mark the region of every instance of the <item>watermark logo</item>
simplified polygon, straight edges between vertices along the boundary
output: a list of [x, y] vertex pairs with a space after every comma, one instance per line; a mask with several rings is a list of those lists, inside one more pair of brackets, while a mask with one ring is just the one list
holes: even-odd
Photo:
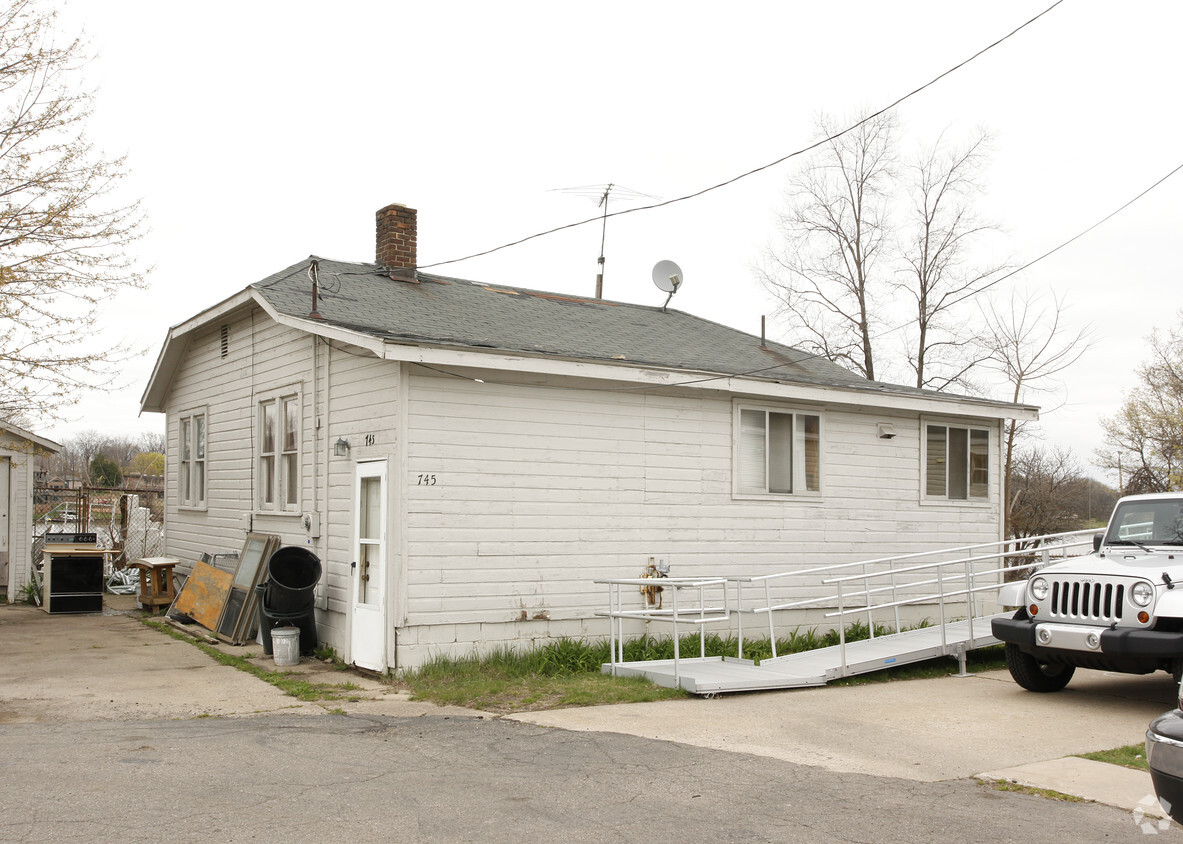
[[1144, 835], [1155, 835], [1161, 832], [1165, 832], [1170, 829], [1171, 823], [1169, 819], [1158, 817], [1159, 806], [1165, 812], [1169, 813], [1170, 808], [1169, 804], [1161, 801], [1153, 794], [1149, 794], [1140, 800], [1133, 810], [1132, 815], [1134, 821]]

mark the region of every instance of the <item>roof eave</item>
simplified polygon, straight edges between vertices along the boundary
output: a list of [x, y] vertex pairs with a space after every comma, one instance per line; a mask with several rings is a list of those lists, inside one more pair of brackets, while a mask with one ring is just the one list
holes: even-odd
[[0, 431], [4, 431], [14, 435], [31, 443], [46, 451], [54, 453], [59, 453], [63, 450], [63, 446], [56, 442], [23, 429], [6, 421], [0, 421]]
[[249, 287], [190, 318], [170, 328], [156, 360], [153, 370], [140, 401], [140, 412], [165, 412], [165, 400], [176, 368], [183, 356], [193, 332], [253, 302], [261, 302], [262, 297]]
[[860, 406], [890, 410], [1025, 421], [1038, 419], [1038, 407], [979, 398], [940, 394], [919, 396], [851, 385], [832, 385], [763, 379], [686, 369], [663, 368], [622, 362], [603, 362], [491, 350], [477, 350], [388, 341], [383, 344], [381, 356], [385, 359], [424, 364], [583, 378], [631, 383], [655, 387], [678, 388], [777, 399]]

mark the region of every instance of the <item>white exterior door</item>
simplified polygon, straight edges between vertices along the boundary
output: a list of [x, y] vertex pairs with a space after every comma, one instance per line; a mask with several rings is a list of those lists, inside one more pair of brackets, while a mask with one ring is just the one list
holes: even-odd
[[351, 568], [353, 596], [351, 623], [351, 659], [355, 665], [377, 671], [386, 669], [385, 641], [385, 592], [387, 549], [387, 462], [383, 460], [358, 463], [356, 469], [354, 535], [354, 555]]

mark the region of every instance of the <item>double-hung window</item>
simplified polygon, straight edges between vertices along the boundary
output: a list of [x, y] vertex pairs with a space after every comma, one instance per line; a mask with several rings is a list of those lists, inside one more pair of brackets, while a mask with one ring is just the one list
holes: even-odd
[[295, 511], [299, 510], [300, 422], [300, 397], [298, 393], [267, 398], [259, 403], [259, 507], [264, 510]]
[[178, 502], [180, 506], [199, 508], [205, 506], [206, 496], [206, 416], [204, 412], [191, 412], [180, 417], [179, 444], [179, 453]]
[[925, 435], [924, 484], [924, 497], [929, 500], [986, 501], [989, 496], [990, 433], [988, 429], [925, 422], [924, 427]]
[[737, 435], [735, 449], [735, 492], [740, 495], [784, 495], [815, 494], [820, 492], [820, 463], [821, 419], [820, 415], [768, 408], [736, 406]]

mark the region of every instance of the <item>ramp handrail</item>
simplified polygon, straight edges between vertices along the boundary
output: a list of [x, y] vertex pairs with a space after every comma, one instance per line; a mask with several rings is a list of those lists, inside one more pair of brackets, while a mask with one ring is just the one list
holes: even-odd
[[[731, 616], [726, 578], [660, 578], [635, 578], [597, 579], [594, 583], [609, 586], [609, 611], [595, 613], [610, 618], [610, 661], [612, 675], [616, 676], [616, 666], [624, 661], [624, 622], [629, 619], [669, 622], [673, 626], [672, 634], [674, 650], [674, 674], [675, 686], [680, 682], [680, 638], [678, 630], [679, 622], [698, 625], [700, 638], [700, 658], [705, 658], [705, 624], [729, 620]], [[672, 606], [669, 610], [647, 606], [639, 610], [624, 610], [621, 590], [621, 586], [637, 586], [641, 591], [656, 588], [661, 596], [666, 588], [671, 588]], [[678, 596], [681, 589], [696, 589], [698, 593], [698, 605], [679, 609]], [[706, 603], [706, 588], [721, 587], [722, 606], [711, 606]]]
[[[875, 612], [893, 611], [895, 632], [902, 632], [901, 607], [937, 603], [942, 636], [942, 650], [946, 650], [945, 627], [949, 620], [949, 604], [962, 605], [971, 630], [971, 648], [976, 646], [973, 631], [978, 596], [1001, 588], [1009, 574], [1040, 567], [1053, 561], [1079, 555], [1078, 549], [1091, 546], [1092, 529], [974, 544], [752, 576], [725, 576], [599, 579], [594, 582], [609, 587], [609, 610], [595, 614], [610, 618], [610, 663], [613, 674], [618, 663], [624, 663], [624, 625], [627, 620], [659, 621], [673, 624], [675, 682], [680, 658], [678, 623], [699, 625], [701, 657], [705, 657], [705, 624], [736, 620], [738, 658], [743, 658], [744, 616], [766, 614], [773, 658], [777, 657], [774, 616], [779, 612], [811, 608], [830, 609], [823, 618], [837, 618], [842, 677], [847, 673], [845, 618], [865, 614], [871, 639], [876, 636]], [[646, 606], [639, 609], [625, 609], [622, 590], [626, 586], [649, 588], [656, 586], [671, 588], [672, 608]], [[824, 594], [791, 601], [773, 601], [771, 585], [789, 578], [810, 579], [806, 588], [833, 587]], [[744, 586], [763, 586], [764, 602], [756, 607], [744, 607]], [[679, 605], [679, 593], [686, 589], [698, 590], [697, 603]], [[707, 589], [720, 589], [721, 600], [709, 605], [706, 600]], [[1009, 564], [1010, 559], [1031, 557], [1031, 562]], [[979, 567], [994, 560], [994, 566]], [[861, 583], [861, 589], [849, 587]]]

